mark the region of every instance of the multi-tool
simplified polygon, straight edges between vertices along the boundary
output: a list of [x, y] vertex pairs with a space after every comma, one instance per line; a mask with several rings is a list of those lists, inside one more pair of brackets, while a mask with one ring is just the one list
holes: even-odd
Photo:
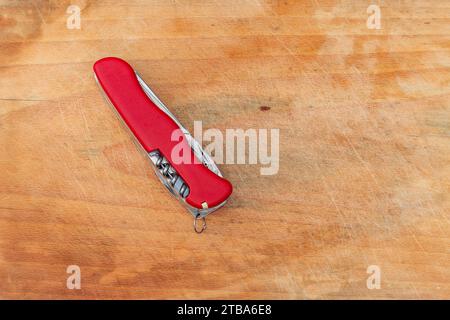
[[[168, 190], [187, 208], [194, 218], [194, 229], [198, 234], [206, 230], [206, 216], [224, 205], [232, 192], [232, 184], [224, 178], [212, 159], [203, 149], [200, 145], [182, 125], [129, 64], [120, 58], [108, 57], [97, 61], [93, 66], [95, 78], [102, 90], [106, 99], [110, 104], [120, 119], [122, 119], [136, 139], [137, 144], [143, 149], [148, 156], [157, 176]], [[187, 155], [183, 153], [182, 161], [177, 157], [177, 153], [173, 153], [175, 147], [179, 150], [187, 151]], [[202, 226], [197, 225], [198, 220], [202, 220]], [[180, 134], [174, 135], [177, 130]]]

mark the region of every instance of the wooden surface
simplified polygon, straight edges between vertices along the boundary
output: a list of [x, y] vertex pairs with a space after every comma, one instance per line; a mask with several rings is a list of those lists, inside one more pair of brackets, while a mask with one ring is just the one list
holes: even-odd
[[[450, 1], [407, 1], [185, 1], [72, 1], [81, 7], [81, 30], [66, 29], [68, 1], [0, 1], [0, 298], [314, 298], [450, 298], [450, 72]], [[220, 165], [222, 172], [234, 184], [234, 193], [227, 206], [208, 218], [208, 231], [199, 236], [192, 232], [192, 217], [174, 200], [155, 177], [149, 164], [103, 100], [92, 74], [93, 61], [110, 54], [128, 60], [190, 130], [195, 120], [203, 120], [203, 128], [280, 128], [280, 170], [276, 176], [260, 176], [259, 165]], [[380, 31], [366, 28], [367, 6], [378, 2], [382, 15]], [[81, 269], [81, 290], [66, 289], [67, 265], [78, 265]], [[381, 290], [369, 290], [366, 285], [368, 265], [381, 267]]]

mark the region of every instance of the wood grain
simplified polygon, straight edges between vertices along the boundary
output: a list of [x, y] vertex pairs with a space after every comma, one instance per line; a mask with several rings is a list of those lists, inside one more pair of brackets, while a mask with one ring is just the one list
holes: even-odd
[[[450, 298], [450, 17], [450, 1], [358, 1], [354, 0], [268, 1], [75, 1], [81, 8], [81, 30], [66, 29], [68, 1], [0, 1], [0, 298], [12, 298], [231, 298], [286, 299], [335, 298]], [[260, 176], [260, 165], [220, 165], [222, 172], [233, 183], [235, 191], [227, 206], [208, 218], [209, 230], [200, 236], [192, 232], [192, 219], [155, 178], [148, 163], [103, 100], [93, 78], [92, 63], [103, 56], [119, 56], [129, 61], [189, 130], [195, 120], [203, 120], [203, 128], [280, 128], [280, 169], [276, 176]], [[380, 31], [366, 28], [367, 7], [374, 2], [380, 4], [382, 15]], [[81, 267], [82, 290], [66, 289], [67, 266], [74, 264]], [[381, 267], [381, 290], [369, 290], [366, 285], [368, 265]]]

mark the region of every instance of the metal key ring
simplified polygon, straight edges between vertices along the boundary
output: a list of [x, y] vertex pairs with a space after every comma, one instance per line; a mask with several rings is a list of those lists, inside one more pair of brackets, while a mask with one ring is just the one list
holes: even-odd
[[[199, 212], [195, 218], [194, 217], [194, 222], [193, 227], [194, 225], [194, 231], [199, 234], [203, 232], [207, 227], [206, 223], [206, 219], [207, 218], [203, 217], [200, 218], [200, 214]], [[197, 228], [197, 220], [199, 220], [201, 219], [203, 222], [202, 227], [199, 231]]]

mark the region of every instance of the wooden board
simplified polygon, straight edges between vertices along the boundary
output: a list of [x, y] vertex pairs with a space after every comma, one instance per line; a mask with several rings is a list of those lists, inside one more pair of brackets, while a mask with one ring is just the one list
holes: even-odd
[[[289, 299], [318, 298], [450, 298], [450, 54], [450, 1], [355, 1], [348, 0], [274, 1], [74, 1], [81, 9], [81, 29], [66, 29], [68, 1], [0, 1], [0, 298], [259, 298]], [[192, 130], [194, 120], [203, 120], [203, 128], [280, 129], [280, 167], [277, 175], [260, 176], [260, 165], [220, 165], [221, 171], [234, 184], [234, 193], [226, 207], [208, 217], [208, 230], [200, 236], [192, 232], [192, 218], [169, 194], [154, 175], [148, 163], [104, 101], [93, 78], [92, 63], [103, 56], [120, 56], [132, 64], [185, 126]], [[66, 289], [66, 267], [77, 264], [81, 269], [81, 290]], [[374, 2], [381, 6], [381, 29], [367, 29], [367, 7]], [[368, 266], [377, 265], [381, 271], [381, 289], [367, 289]]]

